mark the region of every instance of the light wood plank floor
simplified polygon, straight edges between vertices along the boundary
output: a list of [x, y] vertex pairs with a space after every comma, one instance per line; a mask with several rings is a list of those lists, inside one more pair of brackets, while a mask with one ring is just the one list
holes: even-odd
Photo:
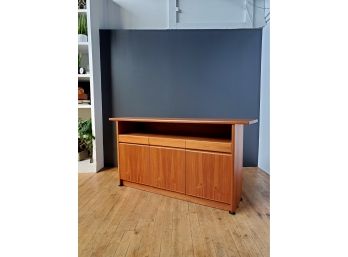
[[79, 173], [79, 257], [98, 257], [135, 256], [144, 257], [148, 256], [197, 257], [201, 256], [212, 257], [237, 256], [259, 256], [264, 257], [269, 256], [269, 225], [270, 221], [269, 206], [269, 176], [256, 168], [244, 168], [243, 199], [237, 212], [234, 216], [225, 211], [199, 205], [147, 192], [125, 187], [118, 187], [118, 173], [116, 168], [97, 173]]

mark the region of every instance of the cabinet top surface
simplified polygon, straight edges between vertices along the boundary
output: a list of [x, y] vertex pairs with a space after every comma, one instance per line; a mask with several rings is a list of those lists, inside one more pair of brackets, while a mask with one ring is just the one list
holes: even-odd
[[235, 124], [250, 125], [258, 122], [258, 120], [256, 119], [219, 119], [197, 118], [165, 118], [145, 117], [116, 117], [112, 118], [109, 118], [110, 121], [123, 121], [144, 122], [152, 122], [173, 123], [189, 123], [208, 124]]

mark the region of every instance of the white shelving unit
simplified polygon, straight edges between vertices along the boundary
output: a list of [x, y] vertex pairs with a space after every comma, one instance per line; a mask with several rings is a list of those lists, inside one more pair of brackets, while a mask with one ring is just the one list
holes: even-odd
[[78, 108], [90, 109], [91, 107], [91, 105], [89, 104], [78, 104]]
[[80, 161], [78, 163], [78, 168], [79, 172], [96, 172], [96, 167], [95, 163], [90, 163], [90, 160], [88, 159]]
[[90, 82], [90, 80], [91, 74], [78, 74], [78, 81], [83, 81]]
[[78, 50], [79, 52], [84, 54], [88, 54], [88, 42], [79, 42], [78, 45]]
[[[91, 118], [92, 122], [92, 131], [95, 138], [93, 145], [93, 153], [92, 158], [93, 162], [91, 164], [90, 159], [78, 161], [78, 172], [97, 172], [104, 166], [103, 151], [102, 125], [101, 124], [102, 120], [101, 115], [101, 95], [100, 82], [95, 80], [93, 73], [93, 68], [94, 64], [93, 59], [93, 48], [97, 49], [98, 46], [92, 48], [93, 41], [93, 35], [95, 38], [95, 32], [92, 33], [92, 28], [96, 31], [95, 25], [93, 26], [91, 18], [91, 4], [92, 0], [86, 0], [87, 4], [86, 9], [78, 9], [77, 15], [87, 15], [87, 24], [88, 42], [78, 42], [78, 50], [82, 57], [81, 62], [84, 68], [87, 68], [87, 74], [78, 74], [78, 82], [80, 83], [89, 84], [89, 92], [91, 104], [78, 104], [78, 118], [85, 119]], [[97, 0], [94, 4], [100, 3]], [[99, 37], [97, 42], [99, 44]]]

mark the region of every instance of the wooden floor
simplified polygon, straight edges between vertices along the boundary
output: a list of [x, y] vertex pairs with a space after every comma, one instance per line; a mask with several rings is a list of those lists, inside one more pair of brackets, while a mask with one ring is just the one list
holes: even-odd
[[269, 256], [269, 225], [270, 221], [269, 206], [269, 176], [256, 168], [244, 168], [243, 201], [234, 216], [225, 211], [199, 205], [147, 192], [125, 187], [119, 187], [117, 168], [97, 173], [79, 173], [79, 257], [98, 256], [102, 257], [123, 256], [170, 256], [174, 257], [205, 256], [209, 257], [236, 256]]

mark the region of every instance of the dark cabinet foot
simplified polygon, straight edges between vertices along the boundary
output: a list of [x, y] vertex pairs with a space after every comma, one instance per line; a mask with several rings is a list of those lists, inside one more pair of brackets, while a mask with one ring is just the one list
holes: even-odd
[[119, 185], [120, 186], [124, 186], [123, 181], [124, 180], [120, 180]]
[[240, 201], [243, 201], [243, 198], [241, 196]]
[[232, 215], [235, 215], [237, 213], [230, 211], [228, 212]]

